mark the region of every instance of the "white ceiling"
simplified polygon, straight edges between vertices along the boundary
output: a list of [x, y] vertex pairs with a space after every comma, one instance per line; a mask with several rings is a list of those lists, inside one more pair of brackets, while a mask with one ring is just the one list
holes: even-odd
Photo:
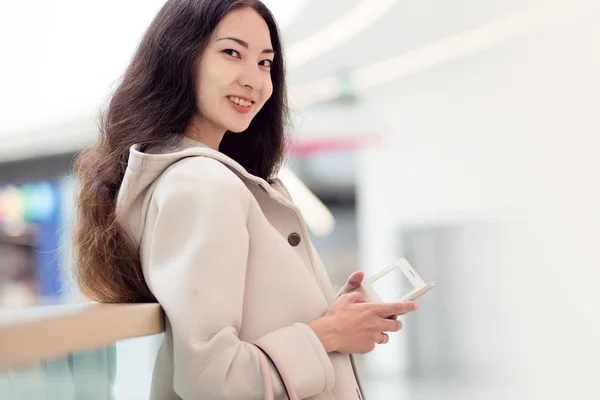
[[[32, 0], [28, 2], [0, 2], [0, 43], [2, 62], [0, 66], [0, 133], [6, 140], [0, 147], [0, 161], [77, 150], [93, 139], [96, 115], [111, 88], [125, 68], [142, 34], [164, 0], [107, 0], [94, 2], [75, 0]], [[471, 31], [477, 37], [480, 28], [493, 25], [500, 21], [510, 21], [512, 16], [521, 14], [531, 6], [558, 3], [566, 10], [576, 4], [597, 4], [596, 0], [475, 0], [317, 0], [265, 0], [282, 26], [288, 60], [301, 60], [302, 42], [310, 44], [304, 49], [315, 50], [310, 41], [311, 35], [326, 30], [325, 43], [334, 35], [338, 38], [334, 46], [324, 46], [308, 61], [289, 71], [290, 94], [295, 111], [302, 107], [298, 89], [314, 87], [322, 89], [324, 85], [310, 84], [332, 76], [333, 86], [339, 85], [339, 77], [352, 70], [395, 58], [394, 69], [415, 65], [415, 57], [422, 64], [425, 55], [431, 59], [431, 51], [442, 46], [445, 53], [453, 39]], [[333, 126], [334, 116], [327, 114], [330, 104], [309, 111], [322, 114], [317, 125], [323, 129], [343, 129], [344, 124]], [[362, 78], [372, 78], [363, 72], [352, 84], [360, 87]], [[373, 24], [364, 24], [369, 17]], [[358, 9], [359, 20], [354, 19]], [[379, 15], [374, 11], [379, 6]]]

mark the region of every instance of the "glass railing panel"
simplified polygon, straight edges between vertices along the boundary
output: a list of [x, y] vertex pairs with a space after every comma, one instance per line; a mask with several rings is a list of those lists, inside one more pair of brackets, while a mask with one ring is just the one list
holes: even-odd
[[0, 372], [0, 400], [51, 400], [62, 399], [85, 400], [145, 400], [149, 398], [152, 370], [157, 350], [163, 334], [123, 340], [108, 346], [71, 353], [65, 356], [42, 360], [33, 364], [16, 366], [4, 371]]

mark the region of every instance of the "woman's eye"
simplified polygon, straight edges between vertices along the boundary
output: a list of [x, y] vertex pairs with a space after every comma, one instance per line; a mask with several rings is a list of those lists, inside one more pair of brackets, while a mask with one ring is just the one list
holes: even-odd
[[268, 60], [264, 60], [259, 63], [262, 66], [267, 67], [271, 67], [273, 62], [274, 61], [270, 60], [266, 59]]
[[222, 51], [224, 52], [223, 53], [227, 54], [233, 57], [239, 57], [239, 53], [235, 50], [231, 49], [226, 49]]

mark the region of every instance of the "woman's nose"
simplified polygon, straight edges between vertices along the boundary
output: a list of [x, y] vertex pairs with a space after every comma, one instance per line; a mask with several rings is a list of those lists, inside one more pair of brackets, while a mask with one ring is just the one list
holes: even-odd
[[247, 64], [244, 67], [239, 77], [239, 82], [241, 86], [249, 88], [253, 90], [260, 90], [262, 86], [262, 81], [261, 72], [258, 65]]

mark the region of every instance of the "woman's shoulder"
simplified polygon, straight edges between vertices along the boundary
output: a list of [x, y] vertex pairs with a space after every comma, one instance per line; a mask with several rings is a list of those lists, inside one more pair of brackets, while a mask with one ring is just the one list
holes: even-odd
[[155, 190], [155, 194], [182, 194], [200, 196], [209, 194], [215, 196], [226, 196], [237, 195], [243, 197], [247, 197], [251, 195], [249, 190], [244, 183], [231, 169], [221, 162], [213, 158], [204, 156], [192, 156], [178, 160], [172, 164], [162, 173], [157, 182]]

